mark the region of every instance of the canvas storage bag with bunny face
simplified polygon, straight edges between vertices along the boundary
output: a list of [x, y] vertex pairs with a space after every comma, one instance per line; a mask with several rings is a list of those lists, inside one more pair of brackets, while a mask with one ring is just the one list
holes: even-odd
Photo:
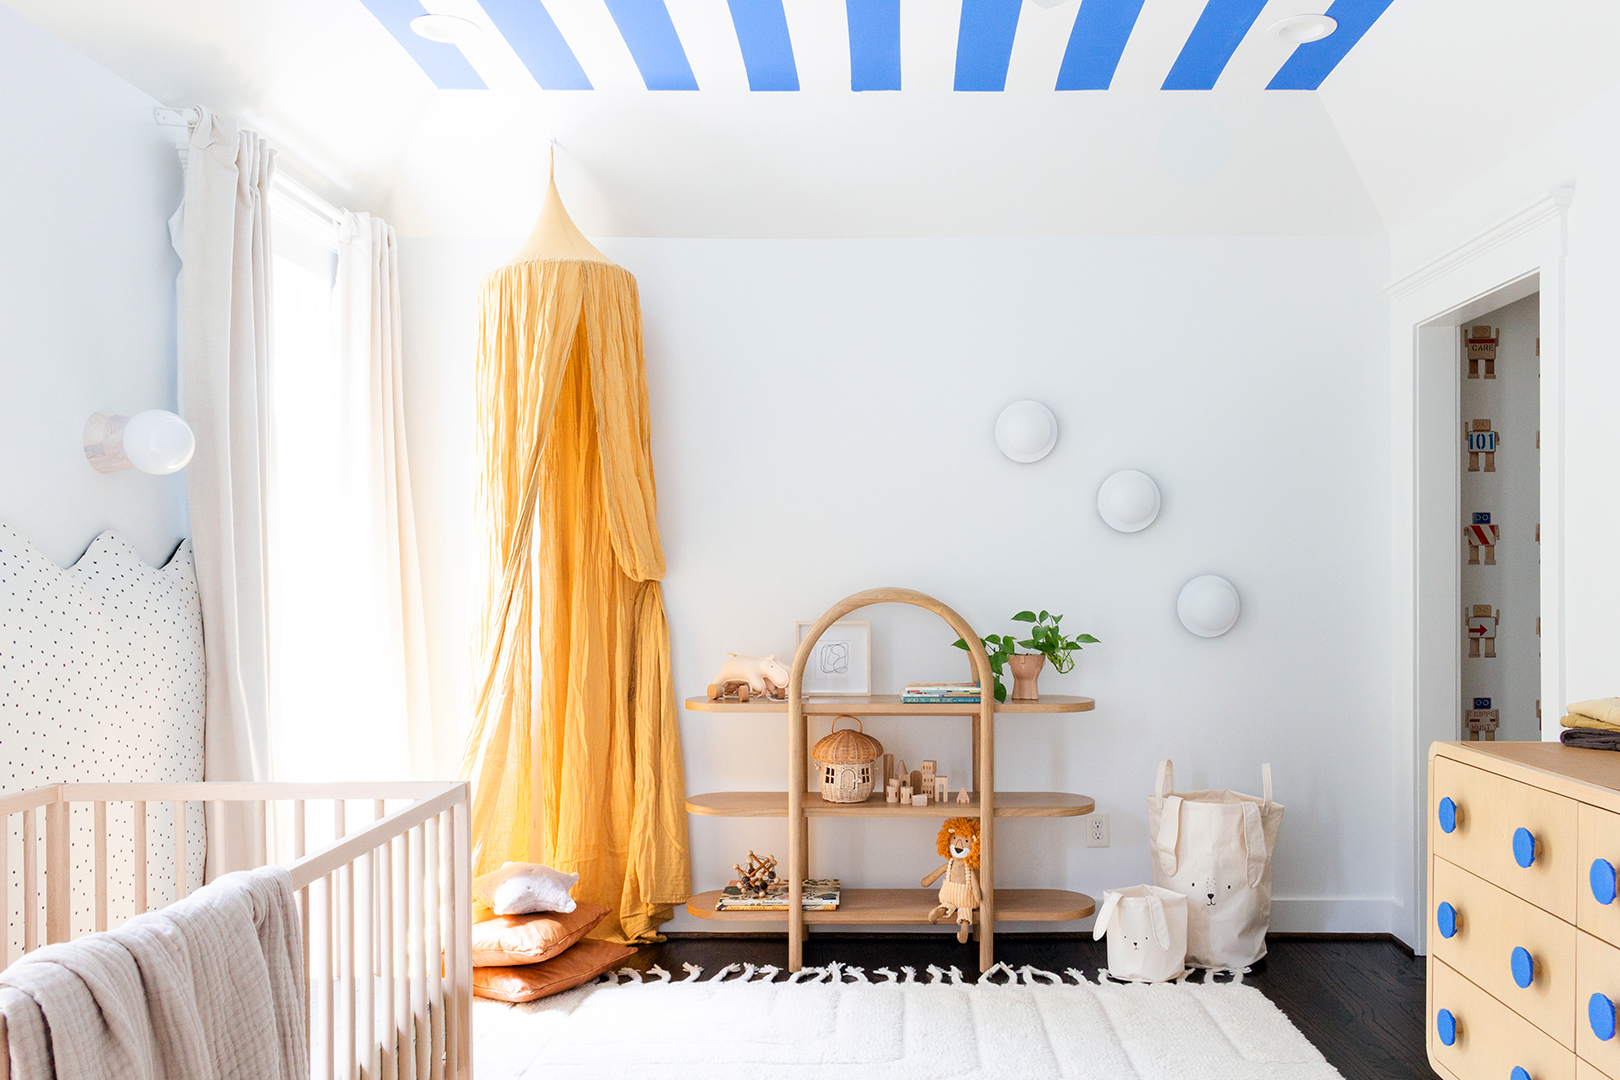
[[1168, 759], [1159, 764], [1155, 794], [1149, 798], [1149, 834], [1154, 884], [1187, 897], [1187, 963], [1195, 967], [1244, 969], [1265, 955], [1272, 894], [1272, 856], [1284, 807], [1273, 801], [1270, 764], [1262, 765], [1263, 795], [1259, 797], [1228, 791], [1174, 792], [1173, 765]]
[[1094, 939], [1107, 935], [1107, 974], [1116, 979], [1140, 982], [1158, 982], [1178, 978], [1187, 972], [1188, 901], [1186, 897], [1170, 890], [1148, 885], [1105, 891], [1094, 927]]

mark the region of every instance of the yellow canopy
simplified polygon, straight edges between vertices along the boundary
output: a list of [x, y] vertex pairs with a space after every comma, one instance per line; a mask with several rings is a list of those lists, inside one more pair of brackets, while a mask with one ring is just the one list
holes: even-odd
[[683, 770], [660, 585], [665, 567], [658, 534], [638, 293], [635, 278], [592, 247], [569, 219], [552, 182], [535, 232], [512, 262], [485, 277], [481, 293], [478, 365], [479, 435], [482, 466], [479, 513], [489, 541], [487, 591], [474, 645], [479, 679], [461, 775], [473, 781], [474, 875], [497, 869], [506, 861], [534, 861], [581, 875], [574, 897], [612, 909], [594, 935], [617, 940], [656, 940], [656, 928], [690, 893]]

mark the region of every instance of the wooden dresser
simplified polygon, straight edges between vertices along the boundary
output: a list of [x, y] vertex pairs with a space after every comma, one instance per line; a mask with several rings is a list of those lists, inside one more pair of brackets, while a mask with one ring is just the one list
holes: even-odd
[[1616, 868], [1620, 866], [1620, 753], [1570, 748], [1551, 743], [1468, 743], [1435, 743], [1430, 752], [1427, 1032], [1428, 1057], [1437, 1074], [1455, 1080], [1620, 1080], [1620, 1038], [1616, 1038], [1616, 1008], [1620, 1003], [1620, 903], [1616, 903]]

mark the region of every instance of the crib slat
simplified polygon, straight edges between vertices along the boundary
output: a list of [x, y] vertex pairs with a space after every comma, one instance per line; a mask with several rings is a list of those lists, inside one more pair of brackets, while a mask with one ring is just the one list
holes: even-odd
[[332, 921], [333, 877], [329, 875], [312, 883], [309, 890], [313, 905], [309, 928], [310, 1056], [311, 1080], [334, 1080], [333, 976]]
[[424, 929], [427, 937], [422, 975], [427, 989], [430, 1051], [429, 1074], [432, 1080], [444, 1080], [443, 1050], [444, 1046], [443, 983], [440, 977], [441, 958], [441, 905], [439, 840], [440, 814], [424, 821], [424, 861], [423, 868], [424, 896]]
[[396, 842], [394, 899], [395, 907], [395, 1003], [398, 1045], [397, 1056], [397, 1080], [416, 1080], [416, 1062], [412, 1007], [410, 950], [411, 946], [410, 889], [410, 833], [398, 837]]
[[454, 992], [454, 1007], [457, 1018], [455, 1044], [456, 1080], [472, 1080], [473, 1064], [470, 1005], [472, 993], [471, 922], [472, 898], [470, 823], [470, 807], [464, 798], [453, 806], [454, 840], [454, 887], [450, 904], [455, 926], [452, 940], [456, 943], [457, 954], [451, 969]]
[[36, 807], [23, 811], [23, 885], [24, 917], [24, 952], [31, 952], [39, 946], [37, 921], [38, 905], [38, 821]]
[[271, 850], [271, 842], [270, 809], [273, 805], [264, 800], [257, 800], [256, 807], [258, 826], [257, 830], [259, 847], [253, 866], [269, 865], [276, 863]]
[[356, 1060], [357, 1074], [370, 1078], [376, 1076], [375, 1050], [377, 1045], [373, 1006], [375, 988], [373, 956], [373, 906], [375, 898], [374, 864], [376, 856], [373, 852], [358, 860], [355, 882], [354, 919], [354, 1028], [358, 1054]]
[[415, 1049], [415, 1077], [428, 1080], [430, 1048], [428, 1034], [426, 960], [424, 925], [424, 853], [425, 825], [418, 825], [408, 832], [410, 964], [408, 968], [413, 1022], [412, 1033]]
[[175, 901], [183, 899], [188, 893], [187, 840], [186, 833], [187, 805], [186, 801], [175, 801], [174, 808], [175, 888], [174, 893]]
[[71, 804], [64, 802], [54, 802], [46, 806], [46, 936], [48, 944], [71, 940], [71, 867], [70, 856]]
[[[344, 1080], [357, 1080], [355, 1068], [355, 1008], [353, 863], [338, 868], [335, 877], [337, 903], [334, 909], [338, 975], [335, 1042], [336, 1075]], [[345, 812], [342, 800], [337, 800], [334, 818], [335, 839], [346, 834]]]
[[379, 915], [378, 962], [381, 999], [378, 1007], [381, 1057], [379, 1073], [382, 1080], [395, 1080], [398, 1075], [398, 1021], [395, 1009], [395, 954], [396, 928], [393, 880], [394, 874], [394, 842], [391, 837], [377, 849], [378, 867], [378, 911]]
[[94, 804], [93, 841], [94, 885], [94, 929], [97, 933], [108, 929], [107, 833], [107, 802], [97, 800]]
[[145, 801], [133, 802], [132, 817], [135, 905], [137, 914], [145, 913], [149, 908], [149, 902], [147, 882], [147, 826]]
[[294, 859], [302, 858], [306, 852], [306, 833], [305, 800], [294, 800], [293, 807], [293, 835]]

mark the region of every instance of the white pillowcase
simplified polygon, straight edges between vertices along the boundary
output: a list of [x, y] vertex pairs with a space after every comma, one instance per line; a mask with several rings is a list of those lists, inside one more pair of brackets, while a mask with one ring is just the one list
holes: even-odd
[[571, 913], [577, 905], [569, 892], [579, 879], [579, 875], [560, 872], [541, 864], [507, 862], [501, 869], [478, 878], [474, 883], [474, 897], [491, 906], [497, 915], [513, 915], [540, 912]]

